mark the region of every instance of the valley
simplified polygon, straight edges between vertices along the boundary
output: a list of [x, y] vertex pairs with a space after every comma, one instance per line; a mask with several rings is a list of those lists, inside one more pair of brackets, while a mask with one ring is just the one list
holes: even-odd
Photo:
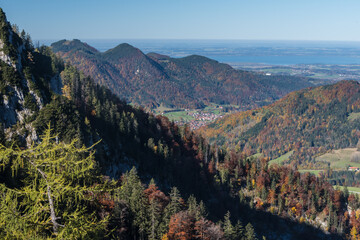
[[[359, 149], [360, 129], [360, 84], [356, 79], [346, 80], [357, 73], [357, 65], [316, 65], [274, 66], [242, 65], [253, 69], [238, 69], [221, 61], [197, 54], [206, 51], [218, 56], [222, 51], [208, 47], [190, 55], [176, 57], [162, 52], [146, 52], [127, 43], [119, 43], [114, 47], [101, 51], [81, 40], [59, 40], [48, 46], [35, 46], [29, 35], [8, 21], [4, 11], [0, 7], [0, 239], [62, 239], [217, 240], [360, 239], [360, 233], [360, 153]], [[357, 47], [294, 47], [254, 46], [235, 49], [233, 57], [243, 54], [276, 59], [275, 55], [288, 56], [291, 52], [297, 57], [315, 52], [320, 58], [345, 55], [348, 60], [357, 59]]]
[[170, 120], [181, 126], [187, 124], [192, 129], [196, 129], [206, 125], [228, 114], [234, 113], [240, 111], [240, 107], [235, 105], [220, 105], [212, 103], [202, 109], [173, 109], [169, 108], [159, 107], [151, 111], [152, 112], [157, 115], [161, 115], [166, 117]]
[[[284, 66], [249, 63], [228, 63], [236, 69], [258, 72], [261, 74], [268, 76], [275, 76], [280, 75], [302, 77], [307, 77], [314, 80], [314, 84], [318, 85], [323, 84], [329, 84], [344, 80], [355, 80], [360, 81], [360, 65], [336, 65], [314, 64], [308, 64], [288, 65]], [[214, 104], [216, 108], [207, 107], [204, 109], [169, 109], [165, 111], [167, 113], [162, 112], [160, 108], [153, 111], [156, 114], [163, 114], [180, 125], [185, 124], [189, 124], [193, 130], [208, 124], [220, 117], [222, 117], [227, 114], [242, 111], [239, 106], [225, 105], [218, 105]], [[354, 118], [357, 116], [353, 113], [348, 118]], [[197, 113], [198, 118], [192, 114]], [[207, 116], [206, 114], [211, 114], [211, 116]]]
[[[349, 147], [356, 147], [358, 142], [359, 124], [358, 114], [359, 92], [359, 83], [355, 81], [342, 81], [335, 84], [306, 89], [291, 93], [284, 98], [270, 105], [258, 109], [232, 114], [222, 118], [198, 130], [202, 134], [212, 141], [220, 145], [229, 146], [248, 155], [252, 155], [258, 152], [264, 157], [270, 159], [270, 164], [277, 163], [297, 164], [299, 169], [327, 169], [329, 161], [331, 167], [340, 168], [345, 171], [351, 155], [349, 151], [341, 150], [336, 163], [331, 160], [327, 161], [330, 155], [320, 156], [333, 149]], [[357, 166], [357, 162], [352, 164]]]

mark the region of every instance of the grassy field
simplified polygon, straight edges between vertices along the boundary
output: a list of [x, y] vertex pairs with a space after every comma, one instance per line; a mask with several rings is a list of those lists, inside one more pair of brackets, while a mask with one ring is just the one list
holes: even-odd
[[[354, 193], [360, 194], [360, 187], [347, 187], [349, 192]], [[334, 188], [340, 187], [339, 188], [341, 189], [339, 190], [344, 190], [344, 187], [342, 186], [334, 186]]]
[[324, 171], [322, 170], [314, 170], [302, 169], [297, 171], [301, 172], [299, 173], [304, 173], [308, 172], [314, 175], [318, 176], [320, 172]]
[[177, 121], [190, 121], [195, 119], [194, 117], [189, 115], [189, 113], [196, 112], [193, 110], [191, 111], [177, 111], [164, 113], [163, 116], [165, 116], [170, 119], [168, 120]]
[[348, 120], [351, 121], [353, 121], [360, 118], [360, 112], [354, 113], [355, 112], [351, 113], [348, 117]]
[[161, 114], [166, 117], [170, 119], [168, 120], [175, 121], [183, 121], [187, 122], [196, 119], [188, 114], [190, 113], [194, 113], [196, 110], [185, 111], [185, 109], [180, 109], [170, 108], [160, 105], [160, 106], [153, 110], [153, 111], [156, 115]]
[[285, 161], [289, 159], [289, 158], [293, 153], [293, 151], [289, 151], [291, 152], [288, 152], [277, 158], [272, 160], [270, 160], [269, 165], [276, 164], [280, 165], [281, 164]]
[[161, 104], [160, 106], [155, 109], [154, 110], [155, 113], [158, 114], [163, 113], [161, 112], [171, 111], [175, 110], [175, 109], [162, 106]]
[[222, 110], [220, 109], [215, 108], [215, 109], [211, 107], [207, 107], [203, 110], [202, 111], [202, 112], [209, 113], [218, 114], [222, 113]]
[[352, 154], [359, 153], [356, 148], [345, 148], [343, 149], [333, 150], [333, 151], [320, 156], [315, 159], [317, 161], [326, 162], [330, 163], [330, 167], [333, 169], [340, 170], [346, 170], [348, 166], [356, 167], [360, 167], [360, 163], [352, 162], [350, 160]]

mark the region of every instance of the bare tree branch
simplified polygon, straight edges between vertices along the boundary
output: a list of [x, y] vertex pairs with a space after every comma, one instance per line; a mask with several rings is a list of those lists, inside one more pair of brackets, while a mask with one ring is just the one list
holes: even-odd
[[53, 200], [51, 196], [51, 188], [48, 183], [46, 174], [43, 171], [36, 167], [36, 165], [30, 159], [29, 161], [40, 174], [41, 174], [45, 181], [47, 186], [47, 193], [50, 209], [51, 222], [53, 223], [53, 230], [56, 235], [58, 232], [58, 227], [64, 225], [58, 224], [56, 220], [61, 218], [57, 217], [56, 217]]

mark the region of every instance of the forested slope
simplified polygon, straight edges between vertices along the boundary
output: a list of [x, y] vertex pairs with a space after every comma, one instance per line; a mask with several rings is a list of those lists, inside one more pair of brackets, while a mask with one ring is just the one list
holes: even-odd
[[317, 154], [325, 152], [330, 149], [335, 149], [349, 147], [356, 147], [358, 143], [360, 134], [360, 119], [357, 117], [360, 110], [360, 86], [358, 82], [354, 81], [342, 81], [332, 85], [310, 88], [291, 93], [282, 99], [271, 105], [262, 108], [234, 114], [222, 118], [200, 130], [202, 135], [217, 143], [243, 152], [249, 155], [257, 153], [262, 153], [266, 157], [274, 159], [290, 151], [294, 151], [290, 159], [296, 163], [304, 166], [315, 163], [314, 158]]
[[332, 189], [325, 180], [304, 175], [300, 177], [299, 173], [288, 168], [268, 168], [266, 161], [248, 158], [210, 145], [203, 139], [185, 127], [179, 127], [162, 117], [157, 117], [125, 103], [107, 89], [96, 84], [88, 77], [69, 64], [65, 64], [46, 47], [34, 48], [28, 35], [13, 31], [1, 9], [0, 13], [1, 39], [1, 105], [0, 166], [0, 237], [22, 239], [239, 239], [256, 239], [264, 236], [268, 239], [322, 239], [329, 238], [338, 239], [358, 235], [360, 224], [354, 210], [360, 208], [355, 196]]
[[201, 108], [211, 103], [222, 104], [236, 104], [242, 109], [247, 109], [268, 104], [292, 91], [315, 85], [309, 79], [287, 76], [266, 76], [244, 71], [235, 70], [230, 66], [202, 56], [195, 55], [182, 58], [174, 58], [154, 53], [144, 54], [138, 49], [128, 44], [122, 44], [103, 53], [99, 52], [85, 43], [78, 40], [67, 41], [62, 40], [50, 45], [55, 53], [79, 68], [87, 75], [91, 76], [96, 82], [111, 89], [116, 95], [129, 101], [145, 107], [154, 108], [160, 105], [176, 108]]

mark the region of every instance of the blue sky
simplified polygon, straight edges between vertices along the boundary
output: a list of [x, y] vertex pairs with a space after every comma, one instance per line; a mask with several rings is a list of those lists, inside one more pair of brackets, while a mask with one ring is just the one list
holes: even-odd
[[354, 0], [198, 0], [0, 0], [0, 5], [7, 15], [9, 21], [18, 25], [22, 29], [31, 34], [33, 39], [71, 39], [75, 38], [84, 39], [130, 39], [134, 38], [145, 39], [245, 39], [268, 40], [305, 40], [360, 41], [360, 0]]

